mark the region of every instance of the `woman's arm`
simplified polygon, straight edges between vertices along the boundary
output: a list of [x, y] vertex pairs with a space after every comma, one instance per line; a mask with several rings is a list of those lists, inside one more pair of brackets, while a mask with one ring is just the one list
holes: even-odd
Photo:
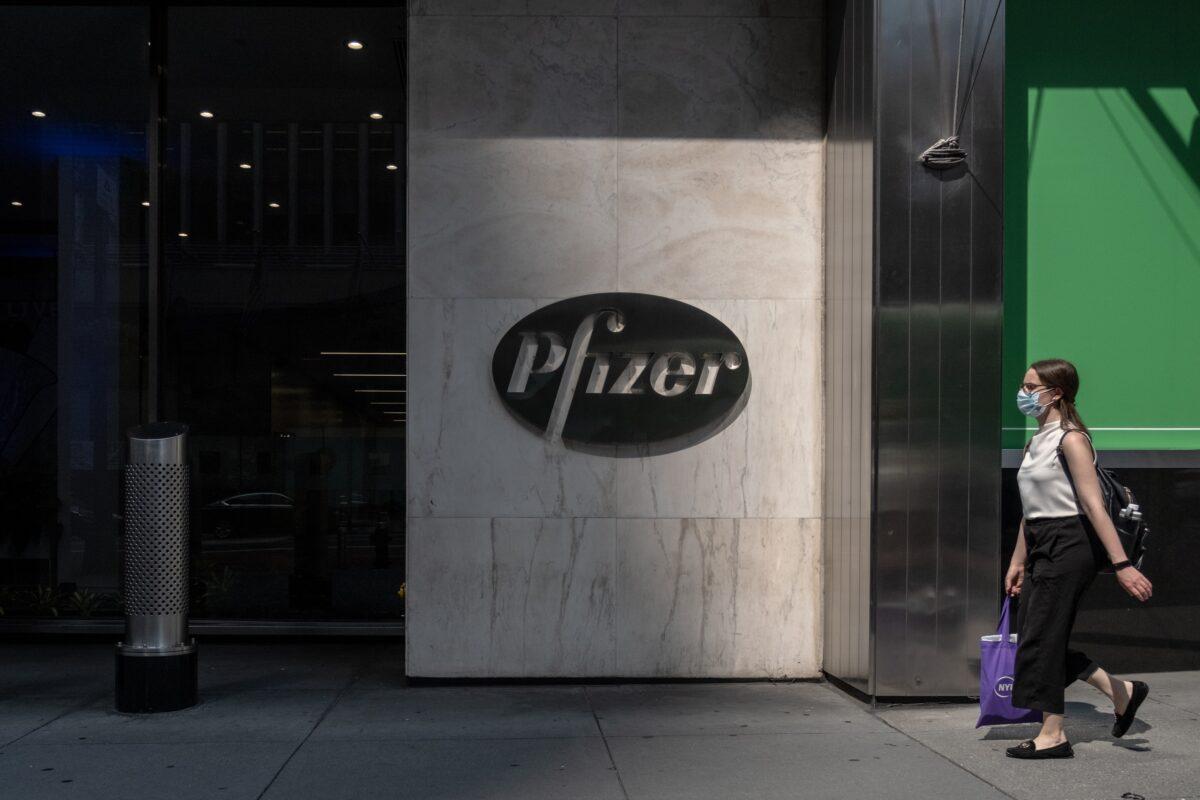
[[[1081, 431], [1078, 436], [1065, 435], [1063, 442], [1063, 448], [1079, 502], [1104, 546], [1111, 563], [1126, 560], [1126, 555], [1115, 528], [1104, 506], [1102, 493], [1093, 460], [1093, 453], [1090, 443]], [[1116, 571], [1117, 580], [1129, 594], [1142, 601], [1148, 600], [1152, 593], [1152, 586], [1149, 580], [1133, 566]]]
[[1023, 516], [1020, 522], [1016, 544], [1010, 561], [1010, 565], [1017, 565], [1024, 566], [1027, 560], [1026, 544], [1024, 534], [1025, 520]]
[[1011, 596], [1019, 595], [1023, 580], [1027, 555], [1024, 532], [1025, 522], [1023, 516], [1020, 522], [1016, 544], [1013, 553], [1005, 578], [1005, 592]]

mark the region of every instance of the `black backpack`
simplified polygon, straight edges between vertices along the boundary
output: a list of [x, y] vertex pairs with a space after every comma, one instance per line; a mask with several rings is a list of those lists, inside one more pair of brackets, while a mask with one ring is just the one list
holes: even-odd
[[[1149, 528], [1144, 519], [1144, 515], [1131, 490], [1119, 482], [1112, 472], [1096, 463], [1096, 471], [1104, 506], [1115, 528], [1127, 558], [1137, 570], [1141, 571]], [[1061, 435], [1057, 447], [1058, 457], [1078, 502], [1078, 496], [1063, 452], [1062, 441], [1072, 428]], [[1111, 573], [1115, 571], [1107, 559], [1100, 572]], [[1079, 431], [1087, 437], [1091, 446], [1091, 439], [1085, 431]]]

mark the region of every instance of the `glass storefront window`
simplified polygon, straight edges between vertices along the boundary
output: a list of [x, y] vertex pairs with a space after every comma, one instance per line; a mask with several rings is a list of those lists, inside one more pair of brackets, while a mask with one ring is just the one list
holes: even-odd
[[[163, 413], [191, 425], [196, 615], [226, 618], [392, 618], [402, 610], [404, 503], [405, 294], [402, 231], [403, 179], [404, 147], [404, 76], [395, 48], [404, 42], [404, 9], [179, 8], [169, 14], [166, 229], [176, 234], [165, 241], [163, 359]], [[361, 51], [344, 47], [351, 36], [367, 43]]]
[[145, 9], [85, 7], [70, 9], [8, 6], [0, 10], [0, 72], [4, 77], [0, 100], [0, 438], [0, 608], [5, 616], [84, 617], [116, 613], [123, 431], [143, 415], [144, 290], [147, 259], [147, 133], [148, 15]]
[[[403, 616], [405, 397], [405, 8], [169, 7], [0, 9], [4, 93], [0, 105], [0, 184], [6, 193], [0, 224], [3, 301], [0, 323], [0, 608], [7, 617], [119, 614], [120, 481], [125, 429], [155, 416], [191, 426], [193, 619], [397, 620]], [[161, 208], [148, 208], [155, 131], [161, 131]], [[150, 127], [155, 96], [164, 98], [162, 127]], [[166, 29], [166, 50], [150, 50], [151, 30]]]

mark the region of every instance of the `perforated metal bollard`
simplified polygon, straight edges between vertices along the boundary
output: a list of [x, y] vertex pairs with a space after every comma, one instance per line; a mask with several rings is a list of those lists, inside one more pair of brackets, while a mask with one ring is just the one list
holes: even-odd
[[135, 427], [128, 432], [129, 456], [124, 475], [125, 497], [123, 563], [123, 590], [126, 632], [116, 651], [116, 710], [139, 713], [178, 710], [197, 703], [197, 649], [188, 631], [189, 577], [189, 532], [188, 517], [189, 477], [186, 456], [187, 425], [165, 422]]

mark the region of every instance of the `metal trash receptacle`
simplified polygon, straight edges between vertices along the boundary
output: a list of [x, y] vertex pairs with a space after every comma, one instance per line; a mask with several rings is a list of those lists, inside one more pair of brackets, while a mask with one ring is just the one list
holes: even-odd
[[160, 421], [128, 430], [129, 455], [124, 474], [125, 506], [124, 510], [122, 586], [124, 599], [125, 637], [116, 647], [116, 710], [139, 713], [178, 710], [197, 704], [197, 647], [188, 630], [189, 582], [189, 475], [186, 457], [187, 425]]

